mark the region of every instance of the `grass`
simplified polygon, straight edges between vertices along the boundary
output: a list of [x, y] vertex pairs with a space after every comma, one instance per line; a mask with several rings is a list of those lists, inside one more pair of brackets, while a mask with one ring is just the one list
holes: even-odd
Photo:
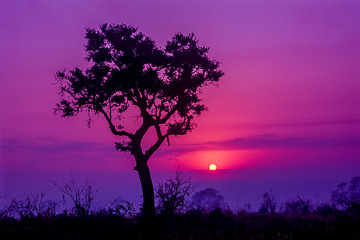
[[50, 217], [39, 216], [35, 217], [26, 217], [20, 220], [9, 218], [2, 219], [0, 225], [1, 239], [180, 239], [190, 239], [194, 240], [207, 239], [242, 239], [246, 240], [267, 239], [316, 239], [337, 240], [341, 239], [348, 240], [360, 240], [360, 219], [359, 215], [347, 212], [340, 212], [329, 215], [314, 214], [314, 213], [304, 215], [288, 214], [236, 213], [216, 210], [208, 213], [204, 213], [200, 211], [191, 211], [184, 214], [177, 214], [169, 216], [158, 216], [151, 219], [145, 219], [141, 217], [128, 218], [115, 215], [94, 214], [80, 217], [64, 215], [58, 215]]

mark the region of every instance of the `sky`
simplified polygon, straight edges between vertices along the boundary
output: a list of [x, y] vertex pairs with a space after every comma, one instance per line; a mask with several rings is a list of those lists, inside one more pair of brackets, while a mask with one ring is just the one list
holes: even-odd
[[[272, 1], [260, 0], [153, 0], [149, 1], [81, 0], [3, 0], [0, 4], [0, 78], [1, 82], [0, 95], [0, 178], [2, 195], [13, 196], [50, 187], [49, 181], [64, 181], [72, 174], [80, 179], [90, 179], [101, 188], [104, 196], [112, 197], [116, 195], [132, 200], [140, 198], [141, 193], [139, 181], [133, 169], [135, 163], [129, 154], [116, 152], [114, 148], [116, 137], [112, 136], [103, 118], [93, 117], [93, 127], [87, 129], [86, 122], [88, 117], [86, 113], [70, 119], [63, 119], [52, 113], [59, 98], [55, 77], [55, 71], [85, 66], [85, 27], [95, 28], [104, 23], [126, 24], [134, 26], [162, 46], [176, 33], [194, 33], [202, 45], [210, 47], [209, 56], [220, 62], [225, 75], [217, 85], [204, 90], [203, 101], [209, 109], [197, 119], [197, 128], [188, 135], [170, 139], [171, 146], [163, 145], [149, 162], [155, 183], [172, 175], [178, 162], [186, 174], [202, 187], [214, 187], [232, 204], [248, 201], [271, 189], [280, 196], [289, 197], [300, 194], [322, 199], [340, 183], [360, 174], [360, 14], [360, 2], [356, 0], [276, 0]], [[215, 163], [219, 169], [213, 173], [207, 170], [210, 163]]]

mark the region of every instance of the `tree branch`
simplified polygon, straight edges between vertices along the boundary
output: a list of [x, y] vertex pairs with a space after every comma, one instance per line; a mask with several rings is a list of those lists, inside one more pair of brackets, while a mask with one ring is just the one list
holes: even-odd
[[132, 134], [128, 132], [123, 130], [121, 131], [116, 130], [116, 128], [112, 122], [111, 118], [108, 115], [104, 110], [105, 109], [101, 108], [100, 109], [99, 111], [103, 114], [109, 125], [109, 127], [111, 131], [114, 135], [121, 136], [126, 136], [131, 139], [133, 138], [133, 134]]
[[175, 105], [164, 117], [159, 120], [160, 125], [161, 124], [165, 124], [176, 111], [177, 109], [177, 105]]
[[159, 125], [154, 125], [156, 131], [157, 137], [158, 138], [155, 144], [150, 147], [146, 152], [145, 150], [145, 156], [147, 160], [148, 160], [153, 153], [159, 148], [165, 139], [166, 137], [166, 135], [163, 136]]

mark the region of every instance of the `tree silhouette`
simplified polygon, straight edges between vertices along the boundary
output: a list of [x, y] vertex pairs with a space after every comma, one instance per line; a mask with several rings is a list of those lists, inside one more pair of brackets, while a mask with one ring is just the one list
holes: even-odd
[[219, 194], [217, 190], [212, 188], [207, 188], [203, 190], [198, 192], [197, 192], [192, 196], [191, 207], [194, 209], [200, 210], [211, 211], [218, 209], [222, 209], [227, 207], [227, 205], [225, 202], [224, 197], [220, 194]]
[[[162, 48], [158, 48], [153, 40], [143, 34], [133, 27], [125, 25], [112, 25], [102, 24], [99, 30], [86, 28], [86, 50], [89, 67], [84, 71], [78, 68], [68, 71], [58, 71], [57, 76], [61, 98], [54, 112], [61, 112], [63, 117], [72, 117], [85, 110], [96, 115], [103, 115], [107, 122], [112, 133], [123, 140], [115, 143], [117, 150], [130, 152], [135, 157], [136, 165], [134, 169], [138, 172], [142, 187], [144, 203], [144, 214], [151, 215], [155, 214], [154, 201], [154, 190], [147, 162], [152, 155], [166, 139], [169, 145], [169, 136], [185, 135], [194, 128], [194, 118], [206, 109], [202, 103], [199, 95], [204, 87], [219, 80], [223, 74], [217, 61], [209, 59], [208, 54], [209, 48], [200, 46], [194, 34], [185, 35], [178, 33]], [[122, 119], [124, 114], [135, 108], [142, 122], [138, 129], [125, 130]], [[156, 142], [147, 149], [143, 149], [141, 144], [146, 133], [152, 128], [156, 131]]]

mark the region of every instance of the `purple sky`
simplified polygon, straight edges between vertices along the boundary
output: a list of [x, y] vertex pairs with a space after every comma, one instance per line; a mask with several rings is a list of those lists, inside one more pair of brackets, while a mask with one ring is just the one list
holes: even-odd
[[[56, 71], [84, 65], [85, 27], [97, 28], [102, 23], [124, 23], [134, 26], [157, 42], [161, 46], [177, 32], [187, 33], [194, 32], [202, 44], [210, 47], [210, 56], [220, 62], [225, 75], [217, 87], [209, 87], [203, 97], [209, 109], [197, 120], [198, 126], [191, 134], [171, 140], [171, 147], [164, 145], [149, 162], [155, 181], [166, 175], [160, 172], [174, 171], [177, 160], [189, 175], [203, 187], [216, 187], [230, 202], [239, 197], [272, 189], [285, 194], [307, 193], [332, 191], [339, 181], [348, 181], [360, 173], [360, 2], [356, 0], [267, 1], [253, 0], [232, 1], [198, 0], [169, 1], [61, 0], [3, 0], [0, 4], [0, 77], [1, 81], [0, 96], [0, 151], [2, 192], [9, 195], [43, 187], [52, 176], [57, 179], [66, 179], [72, 172], [81, 178], [89, 178], [99, 184], [105, 192], [120, 191], [118, 195], [140, 197], [140, 187], [131, 156], [115, 152], [113, 142], [117, 140], [111, 134], [103, 119], [94, 117], [94, 125], [90, 130], [86, 126], [87, 114], [68, 120], [53, 115], [52, 111], [58, 100], [57, 89], [54, 76]], [[217, 163], [219, 171], [209, 174], [206, 170], [210, 163]], [[121, 176], [129, 176], [132, 189], [122, 184]], [[107, 180], [99, 176], [113, 176], [118, 182]]]

